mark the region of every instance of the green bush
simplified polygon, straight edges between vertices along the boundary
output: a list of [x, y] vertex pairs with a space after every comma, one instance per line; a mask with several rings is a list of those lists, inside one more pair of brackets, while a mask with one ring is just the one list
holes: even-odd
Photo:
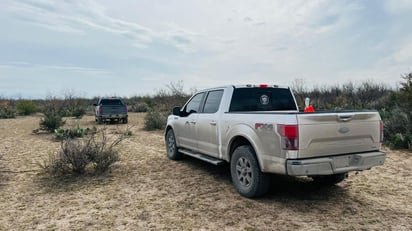
[[62, 140], [60, 149], [41, 166], [45, 171], [47, 173], [53, 176], [60, 176], [76, 174], [76, 175], [83, 174], [89, 171], [92, 173], [99, 174], [107, 171], [113, 164], [119, 160], [119, 156], [116, 148], [125, 137], [123, 133], [119, 136], [110, 142], [107, 137], [104, 129], [96, 133], [93, 133], [85, 138], [81, 139], [66, 139]]
[[19, 114], [22, 115], [29, 115], [39, 111], [38, 106], [37, 108], [36, 104], [31, 101], [27, 100], [22, 100], [18, 102], [16, 107]]
[[45, 130], [52, 133], [57, 129], [64, 125], [66, 121], [63, 121], [64, 109], [63, 111], [64, 106], [60, 100], [54, 97], [49, 96], [44, 103], [42, 110], [44, 116], [40, 121], [40, 128], [41, 130]]
[[56, 113], [51, 113], [49, 114], [45, 114], [43, 118], [40, 120], [40, 129], [45, 130], [49, 132], [53, 132], [65, 124], [65, 121], [63, 121], [62, 116]]
[[0, 119], [5, 119], [14, 118], [16, 117], [16, 113], [15, 109], [11, 106], [9, 101], [0, 101]]
[[75, 107], [71, 113], [71, 115], [75, 117], [80, 119], [81, 118], [86, 114], [86, 109], [83, 107], [77, 107], [76, 109]]
[[406, 148], [411, 149], [410, 147], [412, 140], [412, 134], [406, 135], [406, 136], [401, 133], [397, 133], [395, 134], [391, 134], [389, 138], [389, 142], [390, 141], [388, 144], [391, 149], [401, 149]]
[[412, 137], [412, 73], [410, 73], [401, 77], [406, 81], [401, 83], [401, 88], [397, 91], [393, 92], [383, 104], [387, 107], [380, 110], [380, 113], [385, 125], [384, 130], [384, 134], [385, 144], [394, 149], [411, 149]]
[[77, 138], [81, 138], [88, 134], [90, 129], [88, 128], [80, 128], [78, 125], [77, 127], [68, 129], [64, 129], [60, 128], [55, 129], [54, 133], [57, 139], [68, 139]]
[[160, 130], [165, 128], [167, 120], [167, 116], [166, 114], [161, 112], [157, 109], [150, 109], [148, 113], [146, 115], [144, 119], [144, 129], [149, 131], [154, 130]]
[[[74, 117], [78, 119], [82, 118], [86, 113], [86, 108], [85, 106], [77, 105], [78, 106], [73, 106], [69, 107], [63, 106], [62, 115], [62, 116], [67, 117]], [[65, 105], [68, 103], [64, 102], [63, 101], [63, 105]]]
[[131, 104], [128, 108], [128, 111], [131, 112], [147, 112], [149, 108], [149, 106], [145, 103], [137, 103], [132, 105]]

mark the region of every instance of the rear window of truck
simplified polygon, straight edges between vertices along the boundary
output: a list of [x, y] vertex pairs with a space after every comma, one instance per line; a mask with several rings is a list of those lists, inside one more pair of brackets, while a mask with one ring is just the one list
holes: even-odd
[[297, 110], [295, 102], [290, 90], [283, 88], [235, 88], [232, 98], [229, 110], [230, 112], [253, 111], [276, 111]]
[[100, 102], [101, 105], [123, 105], [123, 102], [119, 99], [102, 99]]

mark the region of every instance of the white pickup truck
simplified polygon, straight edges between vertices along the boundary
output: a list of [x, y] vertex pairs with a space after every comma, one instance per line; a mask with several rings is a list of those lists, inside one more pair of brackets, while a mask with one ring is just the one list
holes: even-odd
[[377, 111], [327, 111], [308, 113], [300, 112], [293, 94], [289, 88], [272, 85], [262, 84], [260, 85], [226, 86], [200, 91], [193, 95], [183, 107], [174, 107], [172, 114], [168, 118], [165, 133], [166, 148], [168, 157], [173, 160], [178, 160], [187, 155], [218, 165], [226, 162], [230, 163], [231, 177], [236, 189], [242, 196], [249, 197], [261, 196], [267, 192], [269, 184], [268, 174], [273, 173], [294, 176], [307, 176], [322, 184], [335, 184], [340, 182], [348, 176], [348, 172], [366, 170], [384, 163], [386, 154], [380, 150], [383, 137], [383, 124]]

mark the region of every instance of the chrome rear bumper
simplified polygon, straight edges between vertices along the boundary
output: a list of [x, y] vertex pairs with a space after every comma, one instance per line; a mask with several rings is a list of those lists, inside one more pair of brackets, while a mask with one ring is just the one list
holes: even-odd
[[287, 174], [293, 176], [303, 176], [326, 175], [330, 175], [334, 174], [347, 172], [352, 171], [359, 171], [369, 169], [379, 165], [383, 165], [386, 157], [386, 153], [378, 151], [374, 152], [362, 153], [325, 157], [317, 158], [291, 160], [287, 160], [286, 163]]

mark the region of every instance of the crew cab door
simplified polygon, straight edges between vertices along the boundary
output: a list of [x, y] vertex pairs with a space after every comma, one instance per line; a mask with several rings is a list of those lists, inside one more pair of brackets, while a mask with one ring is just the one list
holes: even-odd
[[187, 103], [182, 110], [180, 117], [177, 117], [177, 121], [175, 121], [175, 126], [176, 138], [179, 142], [179, 146], [190, 150], [197, 151], [198, 149], [196, 133], [196, 128], [199, 112], [206, 93], [202, 92], [193, 96]]
[[216, 157], [219, 157], [219, 147], [220, 143], [219, 134], [220, 134], [219, 129], [219, 112], [218, 114], [223, 93], [223, 89], [221, 90], [217, 90], [209, 91], [206, 96], [203, 107], [202, 112], [198, 114], [197, 122], [196, 126], [198, 146], [198, 149], [201, 153]]

